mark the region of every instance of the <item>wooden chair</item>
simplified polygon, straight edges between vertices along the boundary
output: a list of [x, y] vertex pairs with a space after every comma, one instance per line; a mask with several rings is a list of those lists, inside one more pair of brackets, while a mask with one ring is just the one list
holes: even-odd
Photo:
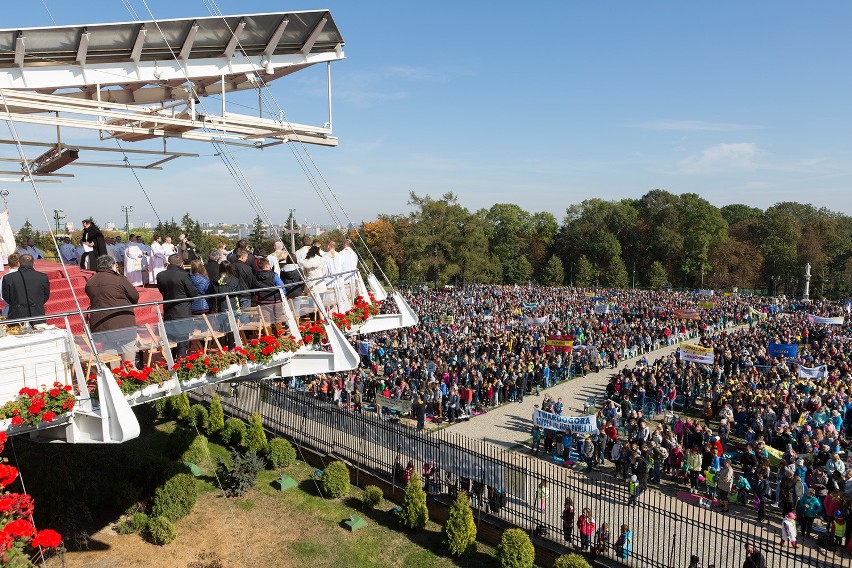
[[[151, 366], [154, 355], [159, 351], [165, 360], [165, 348], [162, 339], [155, 333], [151, 324], [146, 324], [139, 328], [140, 332], [137, 335], [137, 348], [141, 351], [146, 351], [146, 366]], [[168, 349], [176, 347], [176, 342], [169, 342]]]
[[75, 340], [75, 345], [82, 365], [85, 365], [85, 378], [90, 377], [92, 367], [96, 365], [99, 360], [101, 364], [110, 365], [115, 363], [122, 364], [122, 356], [113, 350], [101, 350], [96, 357], [87, 336], [82, 335], [84, 346]]
[[[259, 306], [247, 307], [241, 309], [241, 313], [238, 317], [238, 325], [240, 333], [244, 343], [248, 342], [247, 332], [253, 332], [257, 334], [257, 337], [269, 333], [268, 327], [264, 319], [263, 313]], [[241, 321], [247, 318], [247, 321], [243, 322]]]
[[225, 336], [225, 332], [219, 332], [214, 329], [206, 313], [199, 316], [193, 316], [196, 318], [200, 317], [203, 323], [201, 329], [195, 328], [189, 336], [189, 342], [196, 341], [203, 345], [202, 351], [206, 353], [208, 349], [210, 341], [212, 340], [220, 351], [222, 350], [222, 346], [219, 340]]

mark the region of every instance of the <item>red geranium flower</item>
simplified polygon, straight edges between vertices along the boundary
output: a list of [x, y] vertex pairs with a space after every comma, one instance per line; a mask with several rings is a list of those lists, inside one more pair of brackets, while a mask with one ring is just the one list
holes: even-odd
[[15, 467], [4, 464], [0, 464], [0, 487], [5, 487], [14, 482], [18, 475], [18, 471]]
[[75, 401], [74, 400], [69, 398], [65, 400], [62, 404], [62, 408], [67, 411], [69, 411], [73, 409], [75, 405]]
[[14, 415], [16, 416], [13, 416], [11, 422], [12, 426], [17, 426], [23, 424], [24, 421], [22, 417], [18, 415]]
[[248, 355], [250, 361], [255, 361], [256, 358], [254, 354], [253, 353]]
[[66, 385], [63, 387], [66, 392], [71, 392], [73, 389], [74, 388], [70, 385]]
[[38, 532], [30, 545], [35, 548], [39, 547], [50, 548], [56, 548], [61, 544], [62, 538], [59, 533], [51, 529], [45, 529]]
[[193, 364], [191, 363], [187, 363], [185, 366], [186, 369], [188, 370], [192, 370], [193, 368]]
[[50, 396], [54, 398], [58, 397], [60, 394], [60, 390], [56, 388], [54, 388], [49, 391]]
[[251, 346], [256, 346], [259, 344], [259, 340], [257, 339], [253, 339], [249, 342]]
[[51, 422], [56, 418], [56, 414], [54, 412], [50, 411], [46, 411], [42, 416], [42, 421], [47, 422]]
[[31, 536], [35, 530], [33, 524], [29, 521], [25, 519], [16, 519], [6, 524], [4, 530], [9, 534], [16, 538], [22, 538]]
[[217, 373], [219, 372], [219, 368], [217, 367], [212, 367], [211, 370], [212, 373]]

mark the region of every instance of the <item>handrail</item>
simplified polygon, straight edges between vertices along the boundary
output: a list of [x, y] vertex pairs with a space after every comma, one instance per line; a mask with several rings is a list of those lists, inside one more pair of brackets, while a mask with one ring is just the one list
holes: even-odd
[[[133, 309], [143, 307], [157, 306], [166, 304], [191, 302], [198, 299], [225, 297], [234, 297], [257, 292], [279, 290], [312, 282], [348, 275], [358, 272], [358, 269], [309, 279], [300, 282], [275, 286], [229, 292], [199, 295], [192, 298], [185, 298], [147, 302], [109, 307], [83, 310], [82, 313], [87, 314], [125, 309]], [[47, 319], [79, 315], [81, 311], [76, 311], [54, 313], [45, 315], [3, 320], [4, 324], [14, 324], [37, 320], [41, 321]]]

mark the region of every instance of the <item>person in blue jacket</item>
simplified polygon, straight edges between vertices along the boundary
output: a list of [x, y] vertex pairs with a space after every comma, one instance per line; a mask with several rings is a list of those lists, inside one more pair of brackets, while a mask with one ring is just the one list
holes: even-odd
[[623, 524], [619, 535], [614, 545], [615, 550], [618, 558], [625, 559], [629, 558], [631, 543], [632, 545], [632, 534], [627, 524]]
[[816, 495], [814, 488], [809, 488], [807, 494], [799, 502], [799, 507], [802, 511], [801, 519], [802, 531], [804, 535], [809, 536], [813, 526], [814, 519], [822, 513], [823, 507]]

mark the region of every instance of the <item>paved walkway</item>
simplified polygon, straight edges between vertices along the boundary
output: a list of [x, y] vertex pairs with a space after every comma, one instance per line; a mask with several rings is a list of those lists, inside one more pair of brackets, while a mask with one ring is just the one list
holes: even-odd
[[[535, 404], [539, 406], [546, 392], [554, 398], [562, 397], [564, 406], [563, 415], [582, 416], [584, 401], [589, 397], [597, 397], [603, 394], [611, 376], [617, 369], [606, 368], [596, 373], [588, 373], [586, 377], [577, 377], [542, 391], [540, 396], [525, 396], [522, 403], [509, 403], [488, 411], [486, 414], [473, 417], [468, 421], [451, 425], [446, 428], [455, 433], [482, 440], [504, 447], [509, 448], [528, 441], [531, 436], [531, 420]], [[633, 365], [644, 355], [651, 363], [658, 358], [673, 352], [678, 348], [679, 344], [673, 344], [634, 358], [620, 361], [618, 369]], [[739, 327], [731, 327], [728, 331], [734, 331]], [[688, 339], [683, 342], [694, 342], [694, 339]]]

